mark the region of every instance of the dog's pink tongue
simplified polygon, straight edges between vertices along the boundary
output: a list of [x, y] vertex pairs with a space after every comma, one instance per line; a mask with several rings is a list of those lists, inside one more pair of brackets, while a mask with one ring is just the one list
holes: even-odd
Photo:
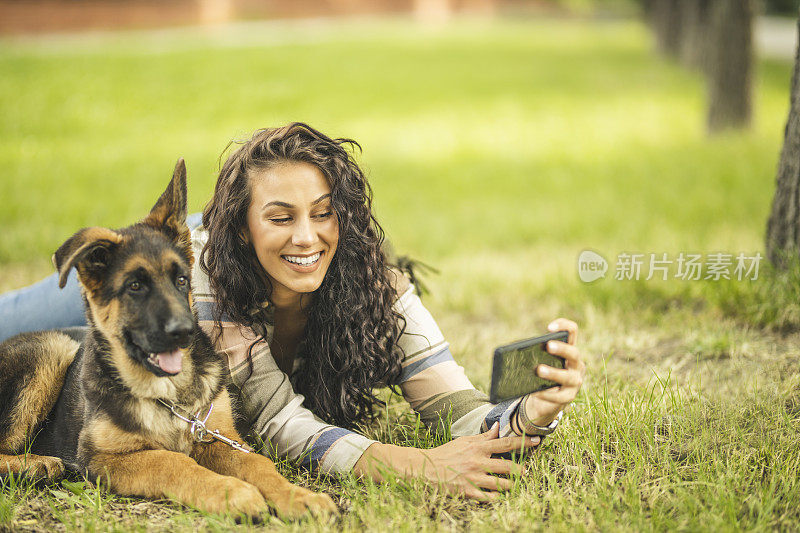
[[158, 366], [164, 371], [171, 374], [176, 374], [182, 370], [182, 362], [183, 352], [179, 348], [171, 352], [162, 352], [157, 354], [156, 357]]

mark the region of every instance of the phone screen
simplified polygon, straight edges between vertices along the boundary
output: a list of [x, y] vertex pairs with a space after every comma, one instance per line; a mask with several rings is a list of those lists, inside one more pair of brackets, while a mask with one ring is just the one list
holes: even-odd
[[546, 335], [496, 348], [494, 357], [490, 400], [495, 403], [559, 385], [552, 381], [541, 378], [535, 372], [537, 365], [544, 364], [557, 368], [564, 368], [564, 359], [549, 353], [545, 351], [545, 343], [551, 340], [567, 341], [568, 332], [564, 331]]

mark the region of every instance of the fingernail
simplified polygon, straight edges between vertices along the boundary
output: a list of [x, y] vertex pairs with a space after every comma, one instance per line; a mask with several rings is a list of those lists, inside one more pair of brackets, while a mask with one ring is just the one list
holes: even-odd
[[540, 365], [538, 369], [538, 373], [540, 377], [544, 377], [548, 375], [549, 373], [548, 369], [543, 365]]
[[535, 436], [531, 438], [531, 442], [535, 445], [537, 445], [539, 444], [541, 440], [540, 437], [536, 436]]
[[547, 326], [548, 330], [553, 331], [557, 329], [557, 322], [552, 322]]
[[551, 350], [553, 350], [555, 347], [555, 343], [552, 341], [548, 341], [547, 346], [548, 351]]
[[494, 430], [495, 428], [499, 426], [499, 422], [497, 420], [492, 426], [490, 430]]

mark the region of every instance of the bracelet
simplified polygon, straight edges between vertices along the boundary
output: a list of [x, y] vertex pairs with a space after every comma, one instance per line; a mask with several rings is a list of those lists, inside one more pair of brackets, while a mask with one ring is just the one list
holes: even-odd
[[524, 434], [535, 436], [543, 436], [551, 434], [557, 427], [563, 415], [563, 411], [560, 411], [554, 420], [547, 426], [540, 426], [533, 423], [527, 416], [525, 412], [524, 402], [520, 402], [517, 408], [517, 422]]

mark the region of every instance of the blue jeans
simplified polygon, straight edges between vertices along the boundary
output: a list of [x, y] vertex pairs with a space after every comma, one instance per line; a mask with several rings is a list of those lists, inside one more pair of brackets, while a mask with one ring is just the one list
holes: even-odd
[[[30, 286], [0, 295], [0, 342], [14, 335], [25, 332], [54, 329], [86, 325], [85, 311], [76, 274], [71, 272], [63, 289], [58, 289], [58, 274], [54, 274]], [[202, 215], [198, 212], [187, 217], [187, 224], [191, 230], [202, 224]]]

